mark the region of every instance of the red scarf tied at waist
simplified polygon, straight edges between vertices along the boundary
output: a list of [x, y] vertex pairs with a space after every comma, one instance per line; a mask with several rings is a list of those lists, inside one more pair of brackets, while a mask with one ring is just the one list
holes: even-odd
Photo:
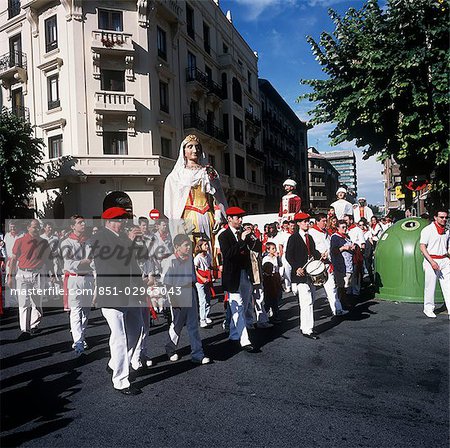
[[[212, 280], [212, 270], [203, 270], [197, 269], [197, 274], [198, 272], [197, 278], [197, 282], [201, 284], [209, 284], [211, 295], [214, 298], [216, 295], [213, 285]], [[203, 279], [199, 277], [200, 276], [206, 279], [206, 280]]]

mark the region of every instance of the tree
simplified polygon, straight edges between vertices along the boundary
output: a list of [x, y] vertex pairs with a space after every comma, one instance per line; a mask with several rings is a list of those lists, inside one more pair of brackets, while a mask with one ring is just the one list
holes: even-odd
[[34, 130], [30, 123], [4, 108], [0, 114], [0, 190], [1, 220], [13, 218], [21, 218], [28, 217], [29, 211], [27, 205], [30, 196], [37, 188], [36, 180], [41, 169], [41, 162], [43, 155], [42, 147], [44, 144], [42, 140], [34, 137]]
[[448, 131], [450, 99], [449, 92], [449, 0], [388, 0], [384, 11], [379, 6], [377, 0], [368, 0], [361, 10], [349, 9], [343, 17], [329, 9], [329, 14], [335, 25], [334, 33], [322, 33], [318, 43], [310, 36], [306, 37], [317, 60], [328, 77], [323, 80], [302, 80], [303, 84], [311, 85], [313, 92], [300, 97], [316, 102], [316, 106], [311, 112], [313, 116], [312, 124], [332, 122], [337, 125], [330, 135], [332, 145], [355, 140], [357, 147], [365, 147], [364, 159], [376, 155], [382, 160], [392, 156], [400, 165], [404, 184], [409, 176], [424, 175], [431, 181], [431, 189], [427, 205], [431, 207], [448, 203], [449, 173], [449, 135]]

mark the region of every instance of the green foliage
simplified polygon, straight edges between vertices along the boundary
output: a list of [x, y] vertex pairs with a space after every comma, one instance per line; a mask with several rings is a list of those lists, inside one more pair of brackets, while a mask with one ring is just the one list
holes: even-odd
[[330, 9], [329, 14], [336, 28], [332, 34], [322, 33], [318, 43], [311, 36], [307, 38], [317, 59], [328, 78], [324, 80], [303, 80], [302, 83], [312, 87], [312, 93], [301, 96], [317, 103], [312, 112], [313, 117], [312, 124], [331, 122], [336, 123], [336, 127], [330, 135], [332, 145], [355, 140], [357, 147], [365, 147], [365, 158], [376, 155], [382, 160], [392, 156], [400, 164], [404, 178], [409, 175], [424, 174], [430, 179], [434, 176], [431, 203], [444, 203], [448, 200], [449, 172], [448, 168], [450, 151], [448, 126], [450, 105], [449, 86], [449, 0], [388, 0], [385, 10], [381, 9], [377, 0], [368, 0], [360, 11], [350, 8], [343, 17]]
[[42, 147], [44, 141], [34, 137], [34, 131], [30, 123], [5, 109], [0, 112], [0, 183], [1, 195], [0, 199], [1, 207], [1, 219], [27, 217], [27, 203], [31, 194], [37, 189], [36, 180], [39, 174], [43, 155]]

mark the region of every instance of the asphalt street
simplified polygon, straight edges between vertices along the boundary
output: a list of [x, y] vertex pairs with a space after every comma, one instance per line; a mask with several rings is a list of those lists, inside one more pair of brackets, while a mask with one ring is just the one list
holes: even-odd
[[222, 329], [223, 305], [217, 302], [212, 308], [213, 328], [201, 330], [205, 351], [214, 361], [211, 365], [197, 366], [190, 362], [187, 333], [184, 329], [179, 362], [167, 361], [164, 350], [167, 328], [164, 322], [151, 329], [151, 349], [155, 365], [135, 382], [144, 392], [132, 398], [115, 392], [105, 368], [108, 358], [108, 328], [99, 310], [92, 311], [88, 334], [89, 350], [81, 358], [75, 358], [71, 348], [68, 315], [60, 309], [45, 310], [41, 333], [27, 341], [17, 341], [18, 329], [16, 312], [2, 317], [0, 328], [1, 360], [1, 446], [48, 447], [216, 447], [265, 446], [288, 447], [448, 447], [449, 437], [449, 321], [445, 310], [434, 320], [423, 316], [421, 305], [368, 300], [360, 304], [345, 319], [331, 319], [329, 307], [324, 300], [317, 300], [315, 308], [316, 327], [321, 340], [313, 341], [300, 336], [298, 328], [298, 306], [294, 297], [287, 297], [281, 310], [282, 324], [274, 328], [252, 330], [251, 337], [258, 349], [256, 353], [246, 353], [230, 345]]

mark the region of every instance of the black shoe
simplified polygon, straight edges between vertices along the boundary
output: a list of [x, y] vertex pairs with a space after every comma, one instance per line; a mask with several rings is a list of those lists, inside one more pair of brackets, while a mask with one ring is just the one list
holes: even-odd
[[124, 395], [131, 396], [138, 395], [142, 393], [142, 390], [131, 385], [130, 387], [122, 389], [115, 389], [115, 390]]
[[246, 352], [253, 353], [255, 350], [254, 346], [253, 346], [250, 344], [244, 346], [242, 346], [242, 349], [246, 351]]
[[34, 327], [36, 328], [31, 328], [30, 330], [30, 334], [32, 335], [36, 335], [42, 332], [42, 329], [38, 327]]
[[309, 339], [316, 340], [320, 339], [320, 338], [317, 334], [313, 333], [309, 334], [302, 333], [303, 336]]
[[113, 369], [110, 368], [108, 364], [107, 364], [105, 368], [105, 371], [110, 374], [114, 373], [113, 372]]
[[31, 339], [32, 335], [28, 332], [21, 332], [19, 336], [17, 337], [17, 341], [25, 341]]

